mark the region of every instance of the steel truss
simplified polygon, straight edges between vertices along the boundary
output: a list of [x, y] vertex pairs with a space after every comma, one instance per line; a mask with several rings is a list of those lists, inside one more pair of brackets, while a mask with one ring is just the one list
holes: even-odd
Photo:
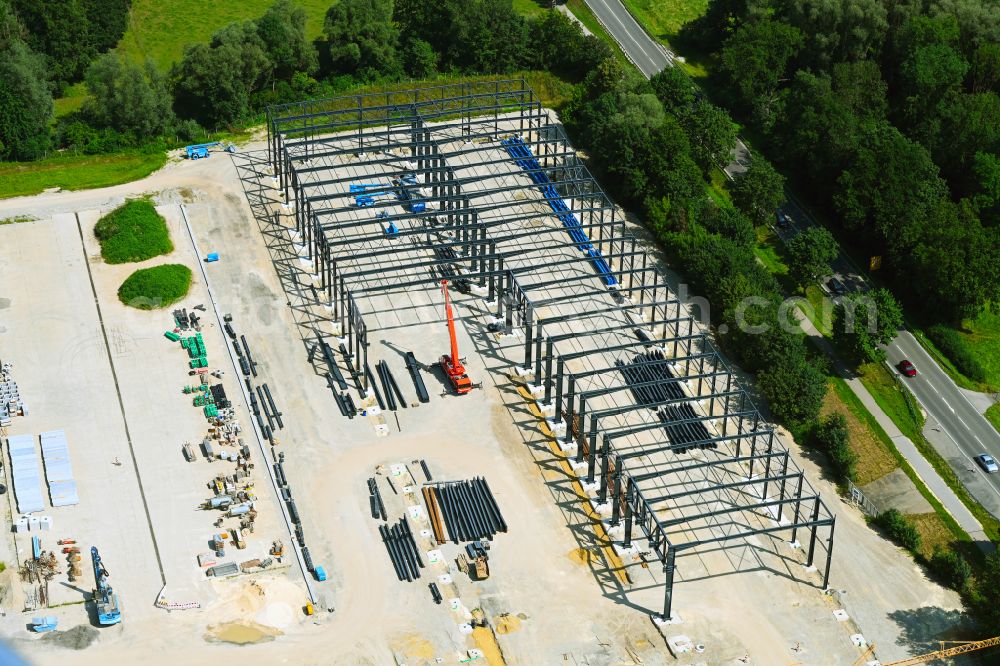
[[[487, 301], [502, 334], [523, 334], [523, 358], [514, 370], [524, 378], [558, 443], [576, 451], [576, 468], [599, 511], [608, 511], [612, 527], [621, 528], [620, 548], [631, 548], [636, 525], [666, 572], [663, 617], [671, 617], [676, 557], [703, 546], [741, 542], [754, 535], [786, 534], [794, 545], [800, 530], [807, 530], [806, 567], [814, 565], [820, 528], [827, 528], [822, 586], [828, 587], [835, 520], [688, 310], [669, 289], [662, 273], [625, 227], [623, 217], [593, 179], [561, 129], [522, 79], [453, 85], [279, 105], [268, 109], [268, 154], [276, 186], [295, 219], [294, 244], [317, 282], [316, 304], [330, 307], [347, 341], [347, 360], [367, 389], [367, 329], [360, 300], [415, 288], [431, 289], [444, 274]], [[374, 181], [375, 201], [359, 206], [357, 182]]]

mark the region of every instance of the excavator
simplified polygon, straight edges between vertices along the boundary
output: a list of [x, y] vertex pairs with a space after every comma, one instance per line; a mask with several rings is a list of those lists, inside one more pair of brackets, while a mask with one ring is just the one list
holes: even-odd
[[448, 378], [456, 394], [462, 395], [470, 392], [473, 386], [458, 355], [458, 348], [454, 320], [448, 288], [448, 280], [441, 280], [441, 286], [444, 298], [447, 321], [450, 337], [450, 355], [443, 355], [440, 360], [440, 364]]

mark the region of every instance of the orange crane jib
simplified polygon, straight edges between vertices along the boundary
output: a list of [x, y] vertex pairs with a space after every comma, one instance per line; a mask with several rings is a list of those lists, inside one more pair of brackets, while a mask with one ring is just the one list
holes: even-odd
[[459, 356], [454, 319], [451, 306], [447, 280], [441, 280], [441, 286], [445, 304], [445, 310], [450, 338], [450, 355], [443, 355], [440, 360], [441, 365], [449, 379], [455, 392], [460, 395], [470, 392], [472, 388], [472, 383], [466, 372]]

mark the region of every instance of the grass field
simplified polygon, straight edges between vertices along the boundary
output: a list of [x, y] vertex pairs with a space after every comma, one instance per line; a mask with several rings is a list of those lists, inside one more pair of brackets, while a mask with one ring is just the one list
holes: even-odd
[[32, 195], [54, 187], [70, 190], [75, 190], [105, 187], [140, 179], [165, 165], [166, 153], [126, 153], [91, 156], [60, 156], [32, 162], [0, 162], [0, 198]]
[[1000, 402], [992, 406], [985, 412], [985, 416], [990, 423], [1000, 432]]
[[850, 447], [858, 457], [856, 485], [861, 486], [881, 478], [900, 466], [892, 452], [892, 446], [884, 432], [877, 432], [870, 424], [863, 406], [857, 401], [844, 383], [831, 378], [821, 411], [822, 416], [838, 413], [845, 417], [848, 427]]
[[975, 319], [967, 321], [964, 325], [972, 332], [960, 331], [960, 335], [965, 339], [969, 349], [986, 371], [987, 377], [985, 382], [989, 388], [995, 391], [1000, 391], [1000, 313], [992, 312], [985, 312]]
[[95, 226], [95, 234], [100, 243], [103, 259], [110, 264], [116, 264], [138, 262], [171, 252], [174, 248], [164, 218], [159, 215], [150, 199], [131, 199], [102, 217]]
[[662, 42], [669, 43], [672, 38], [676, 36], [680, 29], [685, 23], [701, 16], [705, 11], [708, 5], [708, 0], [624, 0], [624, 4], [638, 21], [656, 38]]
[[188, 267], [180, 264], [166, 264], [145, 269], [140, 269], [131, 274], [123, 283], [118, 291], [119, 300], [128, 306], [144, 310], [160, 309], [178, 301], [187, 294], [191, 284], [192, 272]]
[[[234, 21], [258, 18], [269, 8], [274, 0], [250, 0], [206, 2], [202, 0], [133, 0], [129, 27], [116, 49], [132, 60], [141, 62], [149, 57], [164, 71], [173, 63], [179, 59], [187, 43], [207, 42], [215, 31]], [[307, 33], [311, 39], [321, 34], [326, 11], [336, 0], [295, 0], [307, 13]]]

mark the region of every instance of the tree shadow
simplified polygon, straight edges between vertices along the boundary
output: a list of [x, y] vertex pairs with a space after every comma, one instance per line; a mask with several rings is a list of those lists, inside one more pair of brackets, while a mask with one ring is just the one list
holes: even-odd
[[938, 607], [929, 606], [913, 609], [898, 610], [889, 613], [888, 617], [899, 625], [900, 631], [895, 644], [905, 647], [910, 653], [915, 655], [927, 653], [940, 649], [940, 641], [951, 641], [974, 640], [975, 623], [966, 613], [956, 610], [948, 610]]

